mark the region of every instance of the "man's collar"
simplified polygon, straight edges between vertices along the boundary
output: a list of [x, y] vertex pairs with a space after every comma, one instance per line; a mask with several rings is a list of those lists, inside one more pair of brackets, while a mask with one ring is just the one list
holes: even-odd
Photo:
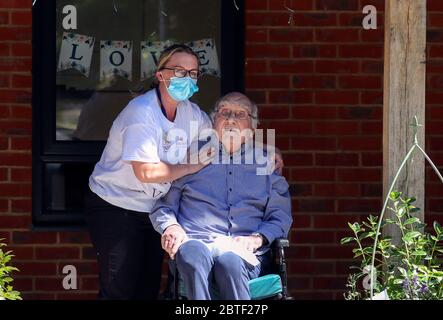
[[239, 149], [238, 149], [234, 152], [231, 153], [226, 151], [225, 147], [222, 142], [219, 141], [219, 155], [236, 156], [241, 155], [241, 156], [245, 155], [246, 152], [248, 152], [253, 149], [253, 141], [251, 141], [248, 143], [242, 143]]

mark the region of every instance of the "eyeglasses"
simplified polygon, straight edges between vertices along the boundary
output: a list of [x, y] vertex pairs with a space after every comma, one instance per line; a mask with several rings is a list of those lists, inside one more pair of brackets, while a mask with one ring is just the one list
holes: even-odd
[[249, 117], [255, 119], [256, 117], [244, 110], [233, 110], [225, 108], [224, 108], [217, 110], [217, 115], [221, 116], [226, 119], [228, 120], [233, 114], [235, 120], [245, 120]]
[[191, 70], [187, 70], [182, 68], [177, 67], [173, 68], [164, 67], [161, 69], [171, 70], [173, 71], [175, 76], [179, 78], [181, 78], [186, 77], [189, 73], [190, 78], [194, 79], [198, 79], [200, 75], [200, 71], [195, 69]]

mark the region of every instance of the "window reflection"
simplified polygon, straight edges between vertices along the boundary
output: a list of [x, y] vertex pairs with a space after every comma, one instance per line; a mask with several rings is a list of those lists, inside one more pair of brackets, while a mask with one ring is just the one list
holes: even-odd
[[[134, 0], [114, 1], [104, 0], [57, 0], [57, 19], [56, 24], [57, 58], [59, 54], [64, 30], [62, 26], [63, 14], [63, 6], [74, 5], [77, 10], [77, 30], [67, 31], [95, 37], [89, 78], [74, 69], [57, 72], [56, 83], [56, 140], [106, 140], [113, 120], [134, 96], [148, 90], [152, 79], [140, 81], [140, 41], [161, 41], [186, 42], [209, 38], [214, 39], [220, 59], [220, 1], [194, 0]], [[132, 81], [117, 76], [100, 80], [100, 40], [121, 40], [132, 41]], [[220, 77], [205, 75], [199, 79], [200, 92], [191, 99], [203, 109], [208, 110], [220, 94]]]
[[88, 181], [94, 165], [86, 163], [47, 163], [44, 169], [45, 189], [44, 187], [45, 197], [44, 207], [48, 210], [54, 211], [71, 210], [80, 210], [84, 207], [83, 198], [88, 186]]

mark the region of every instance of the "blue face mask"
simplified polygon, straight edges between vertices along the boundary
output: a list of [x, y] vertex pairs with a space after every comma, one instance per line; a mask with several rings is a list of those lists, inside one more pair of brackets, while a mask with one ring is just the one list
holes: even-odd
[[177, 101], [181, 101], [189, 99], [194, 93], [198, 92], [199, 89], [196, 83], [197, 80], [187, 77], [180, 78], [176, 77], [172, 77], [170, 80], [170, 84], [167, 88], [169, 94], [173, 99]]

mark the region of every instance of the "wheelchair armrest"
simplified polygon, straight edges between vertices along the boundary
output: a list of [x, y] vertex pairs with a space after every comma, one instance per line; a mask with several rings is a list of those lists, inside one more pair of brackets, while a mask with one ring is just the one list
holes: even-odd
[[272, 247], [274, 254], [275, 263], [277, 267], [277, 271], [281, 278], [282, 284], [282, 291], [283, 299], [290, 299], [287, 286], [287, 266], [285, 257], [284, 248], [289, 248], [289, 240], [285, 238], [277, 238], [272, 242]]
[[271, 246], [273, 253], [276, 265], [280, 266], [281, 268], [281, 265], [285, 265], [285, 248], [289, 248], [289, 240], [285, 238], [277, 238], [272, 242]]
[[272, 245], [276, 247], [277, 248], [285, 248], [289, 247], [289, 240], [285, 238], [278, 238], [276, 239], [275, 239]]

